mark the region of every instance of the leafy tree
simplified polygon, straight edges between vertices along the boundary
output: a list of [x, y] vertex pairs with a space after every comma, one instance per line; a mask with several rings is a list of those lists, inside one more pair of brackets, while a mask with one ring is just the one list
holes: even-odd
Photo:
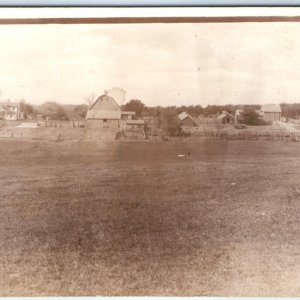
[[24, 118], [27, 119], [29, 115], [36, 115], [36, 111], [34, 107], [30, 104], [25, 102], [26, 101], [21, 101], [20, 104], [20, 108], [21, 110], [24, 114]]
[[48, 117], [54, 120], [68, 120], [68, 118], [65, 110], [62, 105], [58, 104], [59, 103], [49, 101], [42, 104], [39, 108], [39, 112], [47, 117]]
[[178, 117], [175, 111], [171, 109], [163, 111], [161, 115], [161, 126], [164, 134], [175, 137], [176, 136], [180, 136], [183, 134], [182, 129], [179, 118]]
[[300, 115], [300, 103], [286, 104], [288, 103], [282, 103], [281, 105], [282, 111], [282, 115], [287, 118], [298, 119]]
[[251, 109], [247, 108], [241, 113], [241, 117], [240, 122], [245, 124], [248, 125], [267, 125], [267, 122], [263, 120], [255, 110], [250, 108]]
[[146, 110], [146, 107], [144, 103], [139, 100], [135, 99], [134, 99], [132, 100], [131, 100], [127, 103], [122, 106], [122, 109], [126, 111], [131, 111], [135, 112], [137, 117], [141, 117]]
[[73, 110], [76, 114], [78, 114], [80, 118], [84, 119], [86, 116], [88, 109], [88, 105], [83, 104], [81, 105], [76, 105]]

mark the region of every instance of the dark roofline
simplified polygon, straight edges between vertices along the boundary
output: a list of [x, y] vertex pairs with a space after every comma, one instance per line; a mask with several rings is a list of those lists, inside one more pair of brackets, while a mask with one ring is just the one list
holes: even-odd
[[99, 96], [89, 108], [90, 111], [98, 101], [102, 99], [102, 97], [106, 96], [107, 97], [113, 100], [118, 107], [120, 108], [120, 106], [113, 97], [109, 96], [105, 94], [104, 94], [100, 96]]

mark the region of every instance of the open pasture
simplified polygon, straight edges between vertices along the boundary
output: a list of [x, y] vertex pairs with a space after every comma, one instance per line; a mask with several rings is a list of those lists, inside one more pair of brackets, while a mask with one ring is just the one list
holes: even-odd
[[72, 141], [55, 142], [2, 140], [0, 144], [0, 296], [96, 295], [161, 295], [184, 296], [300, 296], [300, 232], [300, 155], [298, 143], [270, 142], [221, 141], [200, 139], [176, 140], [168, 142]]

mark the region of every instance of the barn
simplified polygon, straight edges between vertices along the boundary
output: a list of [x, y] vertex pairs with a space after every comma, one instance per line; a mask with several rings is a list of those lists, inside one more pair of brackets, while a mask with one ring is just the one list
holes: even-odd
[[101, 135], [110, 133], [111, 136], [115, 136], [119, 132], [125, 132], [131, 129], [138, 129], [143, 130], [144, 120], [135, 120], [135, 112], [129, 111], [121, 111], [121, 108], [114, 98], [106, 93], [98, 98], [90, 107], [87, 113], [86, 119], [87, 121], [87, 126], [90, 128], [99, 128], [99, 133], [103, 134]]
[[111, 97], [106, 94], [101, 96], [92, 104], [87, 113], [86, 120], [87, 118], [87, 123], [89, 127], [107, 127], [118, 128], [120, 127], [121, 113], [121, 109], [117, 102]]
[[260, 111], [262, 116], [265, 121], [270, 122], [276, 121], [280, 121], [282, 112], [281, 108], [279, 104], [267, 104], [269, 105], [264, 105], [262, 106]]

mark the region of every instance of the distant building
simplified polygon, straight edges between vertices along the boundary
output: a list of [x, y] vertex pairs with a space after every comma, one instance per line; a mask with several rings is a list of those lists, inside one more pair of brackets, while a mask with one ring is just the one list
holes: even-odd
[[0, 102], [0, 119], [5, 120], [20, 120], [24, 118], [24, 114], [21, 110], [21, 107], [20, 102], [11, 102], [9, 99], [8, 101], [2, 102]]
[[198, 125], [196, 121], [186, 112], [183, 112], [179, 114], [178, 117], [180, 121], [180, 123], [182, 126], [182, 127], [186, 128], [197, 127]]
[[282, 111], [280, 105], [276, 104], [271, 104], [267, 105], [262, 105], [261, 110], [260, 108], [260, 113], [264, 120], [268, 122], [279, 121], [280, 121]]
[[233, 115], [226, 111], [222, 111], [222, 112], [217, 118], [217, 120], [223, 124], [233, 124], [235, 121], [235, 117]]

